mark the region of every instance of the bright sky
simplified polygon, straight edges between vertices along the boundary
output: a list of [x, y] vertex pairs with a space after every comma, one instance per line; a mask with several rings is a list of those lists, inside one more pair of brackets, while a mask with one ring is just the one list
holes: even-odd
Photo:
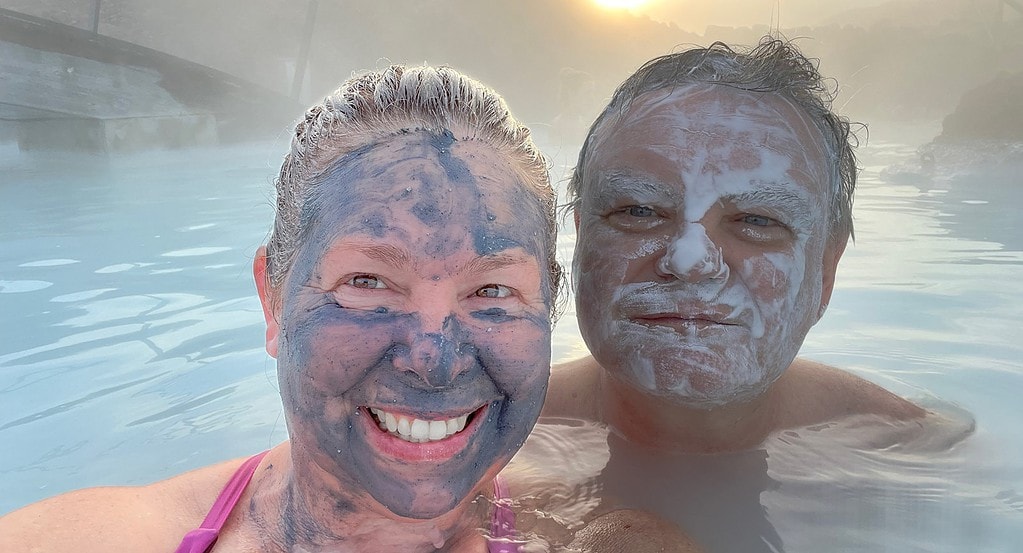
[[775, 27], [791, 27], [816, 24], [846, 10], [882, 4], [891, 0], [658, 0], [591, 0], [596, 4], [607, 9], [628, 9], [634, 13], [649, 15], [652, 19], [674, 23], [685, 30], [702, 33], [708, 25], [735, 26], [769, 25]]

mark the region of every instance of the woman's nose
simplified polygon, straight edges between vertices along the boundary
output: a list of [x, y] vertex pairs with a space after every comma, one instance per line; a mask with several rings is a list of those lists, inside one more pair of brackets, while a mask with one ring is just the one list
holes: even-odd
[[429, 332], [430, 328], [422, 324], [410, 332], [404, 345], [397, 346], [392, 352], [394, 365], [396, 369], [414, 373], [431, 388], [443, 388], [451, 386], [459, 375], [468, 370], [476, 361], [475, 348], [468, 344], [465, 334], [453, 313], [446, 316], [437, 332]]
[[669, 242], [664, 254], [657, 262], [655, 270], [660, 277], [694, 281], [728, 279], [729, 269], [724, 260], [722, 250], [709, 237], [704, 226], [697, 222], [684, 223], [683, 229]]

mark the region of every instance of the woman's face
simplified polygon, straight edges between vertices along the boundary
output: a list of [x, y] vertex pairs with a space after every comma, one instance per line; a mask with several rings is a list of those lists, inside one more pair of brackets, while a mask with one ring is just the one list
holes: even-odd
[[[544, 242], [545, 214], [540, 202], [521, 182], [509, 161], [487, 144], [421, 131], [390, 138], [347, 155], [327, 174], [302, 213], [304, 229], [295, 261], [281, 289], [276, 322], [271, 322], [269, 348], [278, 358], [279, 378], [295, 460], [308, 462], [338, 478], [345, 492], [404, 517], [431, 518], [448, 511], [472, 494], [477, 485], [495, 475], [519, 448], [535, 422], [544, 398], [550, 370], [551, 305]], [[358, 508], [346, 503], [339, 510]]]

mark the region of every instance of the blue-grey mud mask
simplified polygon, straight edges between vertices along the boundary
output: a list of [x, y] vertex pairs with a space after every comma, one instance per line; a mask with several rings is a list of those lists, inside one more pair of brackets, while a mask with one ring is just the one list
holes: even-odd
[[451, 510], [497, 473], [516, 452], [535, 423], [545, 395], [550, 365], [551, 303], [545, 239], [546, 213], [538, 197], [525, 186], [509, 160], [484, 142], [454, 139], [451, 134], [416, 131], [386, 139], [346, 155], [323, 175], [304, 208], [300, 246], [280, 291], [278, 372], [296, 467], [316, 467], [337, 479], [336, 504], [339, 511], [374, 502], [403, 517], [432, 518]]

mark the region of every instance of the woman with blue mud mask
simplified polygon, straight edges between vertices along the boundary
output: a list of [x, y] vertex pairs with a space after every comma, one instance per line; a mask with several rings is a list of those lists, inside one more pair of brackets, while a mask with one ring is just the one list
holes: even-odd
[[270, 241], [255, 254], [254, 274], [267, 325], [265, 350], [276, 359], [290, 440], [248, 460], [229, 461], [143, 487], [82, 490], [29, 506], [0, 520], [0, 551], [157, 551], [212, 552], [513, 551], [510, 516], [497, 475], [519, 448], [537, 420], [549, 378], [551, 322], [562, 273], [555, 256], [554, 197], [544, 159], [498, 94], [450, 68], [395, 67], [355, 77], [309, 110], [298, 124], [277, 182], [277, 211]]

